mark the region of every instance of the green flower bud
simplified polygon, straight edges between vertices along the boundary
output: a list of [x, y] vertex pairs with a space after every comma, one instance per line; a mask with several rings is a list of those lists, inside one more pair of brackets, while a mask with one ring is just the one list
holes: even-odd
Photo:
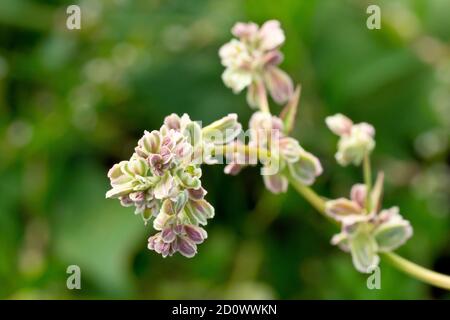
[[157, 131], [153, 131], [151, 132], [145, 131], [144, 136], [138, 141], [138, 145], [135, 149], [136, 153], [140, 156], [145, 158], [152, 154], [158, 153], [161, 143], [162, 138], [161, 137], [160, 133]]
[[294, 179], [305, 185], [309, 185], [313, 184], [316, 178], [321, 174], [323, 170], [321, 165], [319, 159], [310, 153], [305, 151], [300, 153], [298, 161], [294, 163], [288, 163], [288, 168], [290, 173]]
[[234, 140], [240, 133], [242, 129], [241, 124], [237, 120], [237, 114], [230, 114], [221, 119], [214, 122], [207, 126], [203, 128], [202, 133], [203, 133], [203, 137], [207, 142], [211, 142], [217, 145], [226, 144]]
[[194, 148], [202, 143], [202, 130], [200, 126], [197, 122], [192, 122], [188, 124], [187, 124], [183, 132], [183, 135], [187, 137], [187, 140]]

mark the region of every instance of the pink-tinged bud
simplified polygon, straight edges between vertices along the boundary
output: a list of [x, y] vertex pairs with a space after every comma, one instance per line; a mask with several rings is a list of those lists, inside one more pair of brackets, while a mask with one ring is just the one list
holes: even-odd
[[277, 117], [264, 112], [260, 112], [258, 111], [253, 114], [249, 122], [249, 126], [250, 130], [254, 130], [255, 132], [260, 130], [269, 131], [276, 130], [281, 131], [283, 128], [283, 124], [281, 119]]
[[201, 187], [197, 189], [188, 189], [188, 194], [190, 199], [198, 201], [199, 200], [203, 199], [207, 192], [204, 188]]
[[350, 251], [348, 238], [348, 234], [346, 232], [342, 232], [338, 234], [336, 234], [334, 235], [331, 240], [331, 244], [334, 245], [338, 246], [340, 249], [346, 252], [348, 252]]
[[368, 135], [368, 136], [373, 137], [375, 136], [375, 131], [374, 127], [370, 124], [363, 122], [353, 126], [355, 127], [359, 127], [359, 131], [360, 130]]
[[299, 160], [302, 149], [299, 144], [298, 141], [290, 137], [283, 137], [279, 139], [279, 148], [281, 156], [288, 162], [291, 163], [295, 162]]
[[195, 244], [199, 244], [203, 242], [207, 237], [207, 233], [203, 228], [192, 225], [185, 225], [184, 227], [184, 231], [185, 231], [188, 238], [192, 240]]
[[275, 194], [282, 193], [286, 192], [288, 187], [288, 182], [287, 178], [280, 174], [276, 174], [272, 175], [263, 175], [263, 180], [265, 185], [268, 190]]
[[272, 115], [271, 122], [272, 126], [272, 130], [279, 132], [281, 136], [281, 134], [283, 130], [283, 122], [279, 117], [273, 116]]
[[353, 124], [353, 122], [347, 117], [341, 114], [335, 114], [337, 115], [330, 116], [325, 119], [326, 124], [331, 131], [337, 135], [341, 136], [344, 135], [349, 135], [351, 131]]
[[252, 22], [247, 23], [237, 22], [233, 27], [231, 31], [234, 36], [243, 40], [250, 40], [255, 37], [257, 32], [258, 32], [258, 25]]
[[188, 143], [181, 143], [177, 145], [174, 150], [175, 155], [178, 159], [183, 160], [189, 161], [193, 159], [193, 154], [194, 150], [192, 146]]
[[122, 206], [127, 207], [133, 206], [134, 204], [133, 200], [130, 199], [129, 195], [127, 195], [119, 197], [120, 202]]
[[267, 87], [271, 96], [277, 104], [282, 104], [287, 102], [291, 97], [294, 90], [292, 81], [288, 74], [280, 69], [274, 66], [269, 66], [265, 69], [264, 76], [264, 80]]
[[179, 131], [181, 127], [180, 118], [178, 115], [173, 113], [165, 118], [164, 120], [164, 124], [168, 129], [172, 129], [178, 131]]
[[158, 176], [163, 176], [164, 174], [164, 166], [163, 157], [159, 154], [152, 154], [149, 158], [149, 164], [152, 169], [153, 173]]
[[281, 29], [280, 22], [276, 20], [269, 20], [262, 25], [259, 31], [260, 45], [261, 50], [272, 50], [276, 48], [282, 44], [285, 40], [285, 36], [283, 30]]
[[187, 237], [182, 237], [182, 236], [177, 238], [177, 246], [178, 250], [182, 255], [186, 257], [191, 258], [197, 253], [197, 247], [195, 243]]
[[171, 244], [167, 243], [166, 243], [162, 240], [161, 233], [157, 233], [157, 234], [149, 238], [148, 249], [153, 250], [158, 253], [162, 255], [164, 258], [172, 254], [174, 250], [171, 250]]
[[166, 243], [170, 243], [174, 241], [176, 237], [176, 235], [172, 227], [170, 226], [165, 228], [164, 228], [161, 233], [161, 239]]
[[262, 57], [261, 65], [265, 66], [269, 66], [269, 65], [273, 66], [277, 66], [278, 65], [282, 62], [284, 57], [282, 53], [279, 51], [277, 50], [273, 50], [268, 52]]
[[198, 225], [196, 224], [207, 225], [207, 219], [213, 218], [215, 213], [214, 208], [205, 200], [193, 201], [195, 200], [189, 200], [185, 206], [184, 211], [191, 224]]
[[230, 175], [234, 176], [238, 174], [239, 174], [243, 167], [242, 165], [235, 163], [230, 163], [224, 167], [224, 173]]
[[159, 132], [157, 131], [153, 131], [151, 132], [145, 131], [144, 136], [138, 141], [138, 145], [135, 150], [138, 155], [142, 157], [146, 157], [151, 154], [160, 152], [159, 151], [161, 141], [161, 137]]
[[362, 208], [365, 206], [365, 203], [367, 195], [367, 187], [363, 184], [356, 184], [352, 187], [351, 191], [350, 196], [351, 194], [351, 200], [355, 202]]

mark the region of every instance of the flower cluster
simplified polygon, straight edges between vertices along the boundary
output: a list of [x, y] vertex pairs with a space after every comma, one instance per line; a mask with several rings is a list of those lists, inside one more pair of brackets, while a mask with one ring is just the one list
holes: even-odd
[[342, 198], [326, 202], [326, 213], [335, 220], [341, 223], [342, 227], [341, 233], [335, 235], [331, 241], [333, 245], [337, 245], [343, 250], [351, 253], [353, 263], [356, 269], [361, 272], [366, 273], [372, 272], [378, 265], [380, 259], [377, 252], [388, 252], [394, 250], [402, 245], [411, 237], [413, 232], [410, 223], [400, 215], [398, 207], [380, 210], [380, 202], [382, 191], [383, 179], [383, 175], [380, 174], [373, 190], [368, 194], [366, 186], [362, 184], [357, 184], [353, 186], [351, 190], [350, 199]]
[[[285, 126], [281, 118], [272, 115], [264, 112], [255, 112], [252, 116], [249, 123], [249, 147], [267, 153], [260, 159], [263, 165], [261, 172], [266, 188], [273, 193], [287, 192], [288, 182], [288, 175], [305, 185], [311, 185], [322, 172], [322, 168], [319, 160], [313, 155], [302, 148], [297, 140], [291, 137], [285, 135]], [[225, 173], [234, 175], [238, 174], [246, 162], [251, 164], [251, 161], [242, 154], [235, 152], [232, 161], [224, 169]]]
[[112, 188], [106, 194], [106, 198], [118, 198], [123, 206], [135, 206], [135, 214], [140, 214], [146, 222], [154, 217], [153, 226], [157, 233], [149, 238], [148, 248], [159, 253], [164, 257], [173, 255], [176, 251], [187, 257], [192, 257], [197, 253], [197, 246], [206, 239], [208, 233], [201, 227], [206, 225], [208, 220], [214, 216], [214, 208], [205, 200], [206, 190], [202, 187], [200, 179], [202, 174], [200, 165], [211, 158], [208, 152], [216, 145], [222, 145], [234, 139], [240, 133], [241, 127], [235, 114], [231, 114], [202, 129], [199, 124], [191, 120], [187, 114], [180, 117], [174, 114], [165, 118], [164, 123], [158, 131], [145, 132], [143, 137], [139, 140], [134, 153], [128, 161], [123, 161], [113, 166], [108, 173]]
[[[288, 136], [294, 125], [300, 93], [300, 87], [294, 90], [292, 81], [286, 73], [277, 67], [284, 58], [278, 48], [284, 43], [285, 36], [279, 22], [275, 20], [266, 21], [261, 27], [254, 23], [236, 23], [232, 29], [232, 34], [239, 39], [234, 39], [222, 46], [219, 52], [222, 63], [226, 68], [222, 76], [225, 85], [233, 89], [236, 94], [248, 86], [247, 97], [247, 102], [252, 107], [261, 109], [252, 115], [249, 124], [249, 142], [247, 146], [239, 140], [233, 142], [234, 150], [230, 156], [228, 152], [229, 163], [225, 168], [225, 173], [234, 175], [238, 174], [243, 167], [256, 164], [258, 159], [262, 164], [261, 172], [266, 188], [274, 193], [287, 192], [289, 177], [305, 185], [311, 185], [322, 172], [321, 164], [316, 157], [302, 148], [297, 140]], [[277, 104], [287, 103], [279, 117], [275, 116], [270, 113], [267, 97], [267, 90]], [[243, 147], [247, 147], [247, 151], [243, 153]]]
[[375, 144], [374, 138], [375, 134], [375, 130], [373, 126], [367, 123], [354, 124], [349, 118], [341, 114], [335, 114], [337, 115], [327, 117], [325, 121], [331, 131], [340, 137], [338, 144], [338, 150], [335, 156], [339, 164], [345, 166], [351, 163], [358, 166], [362, 161], [365, 155], [370, 153], [374, 148]]
[[231, 88], [235, 94], [248, 87], [247, 96], [247, 100], [249, 105], [254, 108], [260, 108], [263, 110], [267, 108], [267, 89], [274, 100], [274, 101], [280, 104], [287, 102], [293, 92], [293, 83], [289, 76], [283, 71], [277, 67], [283, 60], [283, 56], [278, 48], [285, 42], [285, 36], [279, 22], [275, 20], [266, 21], [261, 27], [254, 23], [236, 23], [232, 29], [232, 33], [237, 39], [233, 39], [220, 48], [219, 53], [222, 64], [226, 68], [222, 76], [225, 85]]

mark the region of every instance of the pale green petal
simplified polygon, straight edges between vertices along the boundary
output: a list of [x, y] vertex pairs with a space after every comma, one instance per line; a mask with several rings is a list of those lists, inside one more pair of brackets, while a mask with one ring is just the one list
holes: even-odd
[[359, 272], [365, 273], [369, 273], [378, 265], [379, 261], [379, 257], [377, 254], [377, 244], [373, 236], [368, 232], [361, 231], [353, 235], [349, 240], [349, 246], [354, 266]]
[[378, 217], [383, 221], [375, 230], [374, 235], [378, 245], [380, 251], [390, 251], [394, 250], [402, 245], [412, 236], [413, 232], [412, 228], [409, 222], [401, 217], [401, 216], [398, 212], [398, 207], [394, 207], [387, 210], [383, 210]]

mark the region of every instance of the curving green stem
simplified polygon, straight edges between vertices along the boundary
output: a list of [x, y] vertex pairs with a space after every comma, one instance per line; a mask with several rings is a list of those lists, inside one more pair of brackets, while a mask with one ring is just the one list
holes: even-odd
[[264, 162], [272, 160], [276, 160], [279, 158], [275, 155], [274, 155], [268, 150], [260, 148], [248, 146], [249, 145], [243, 145], [236, 144], [238, 145], [230, 145], [216, 146], [214, 149], [214, 153], [217, 155], [226, 155], [230, 156], [234, 153], [239, 153], [244, 154], [247, 156]]
[[[399, 270], [415, 278], [431, 285], [445, 289], [450, 291], [450, 276], [433, 271], [418, 265], [392, 252], [379, 254], [393, 266]], [[320, 196], [311, 188], [300, 183], [291, 177], [288, 177], [290, 183], [296, 191], [308, 201], [322, 216], [326, 217], [330, 221], [337, 223], [328, 217], [325, 212], [325, 200]], [[248, 156], [257, 157], [262, 160], [267, 160], [274, 157], [269, 151], [255, 147], [250, 147], [246, 145], [239, 145], [235, 146], [219, 146], [214, 149], [215, 153], [224, 155], [236, 152], [241, 152]], [[366, 184], [371, 184], [370, 166], [369, 157], [367, 156], [364, 160], [363, 167]]]
[[425, 268], [410, 261], [398, 255], [393, 252], [388, 252], [380, 254], [390, 263], [398, 269], [414, 277], [415, 278], [432, 285], [448, 290], [450, 290], [450, 276], [445, 275]]

